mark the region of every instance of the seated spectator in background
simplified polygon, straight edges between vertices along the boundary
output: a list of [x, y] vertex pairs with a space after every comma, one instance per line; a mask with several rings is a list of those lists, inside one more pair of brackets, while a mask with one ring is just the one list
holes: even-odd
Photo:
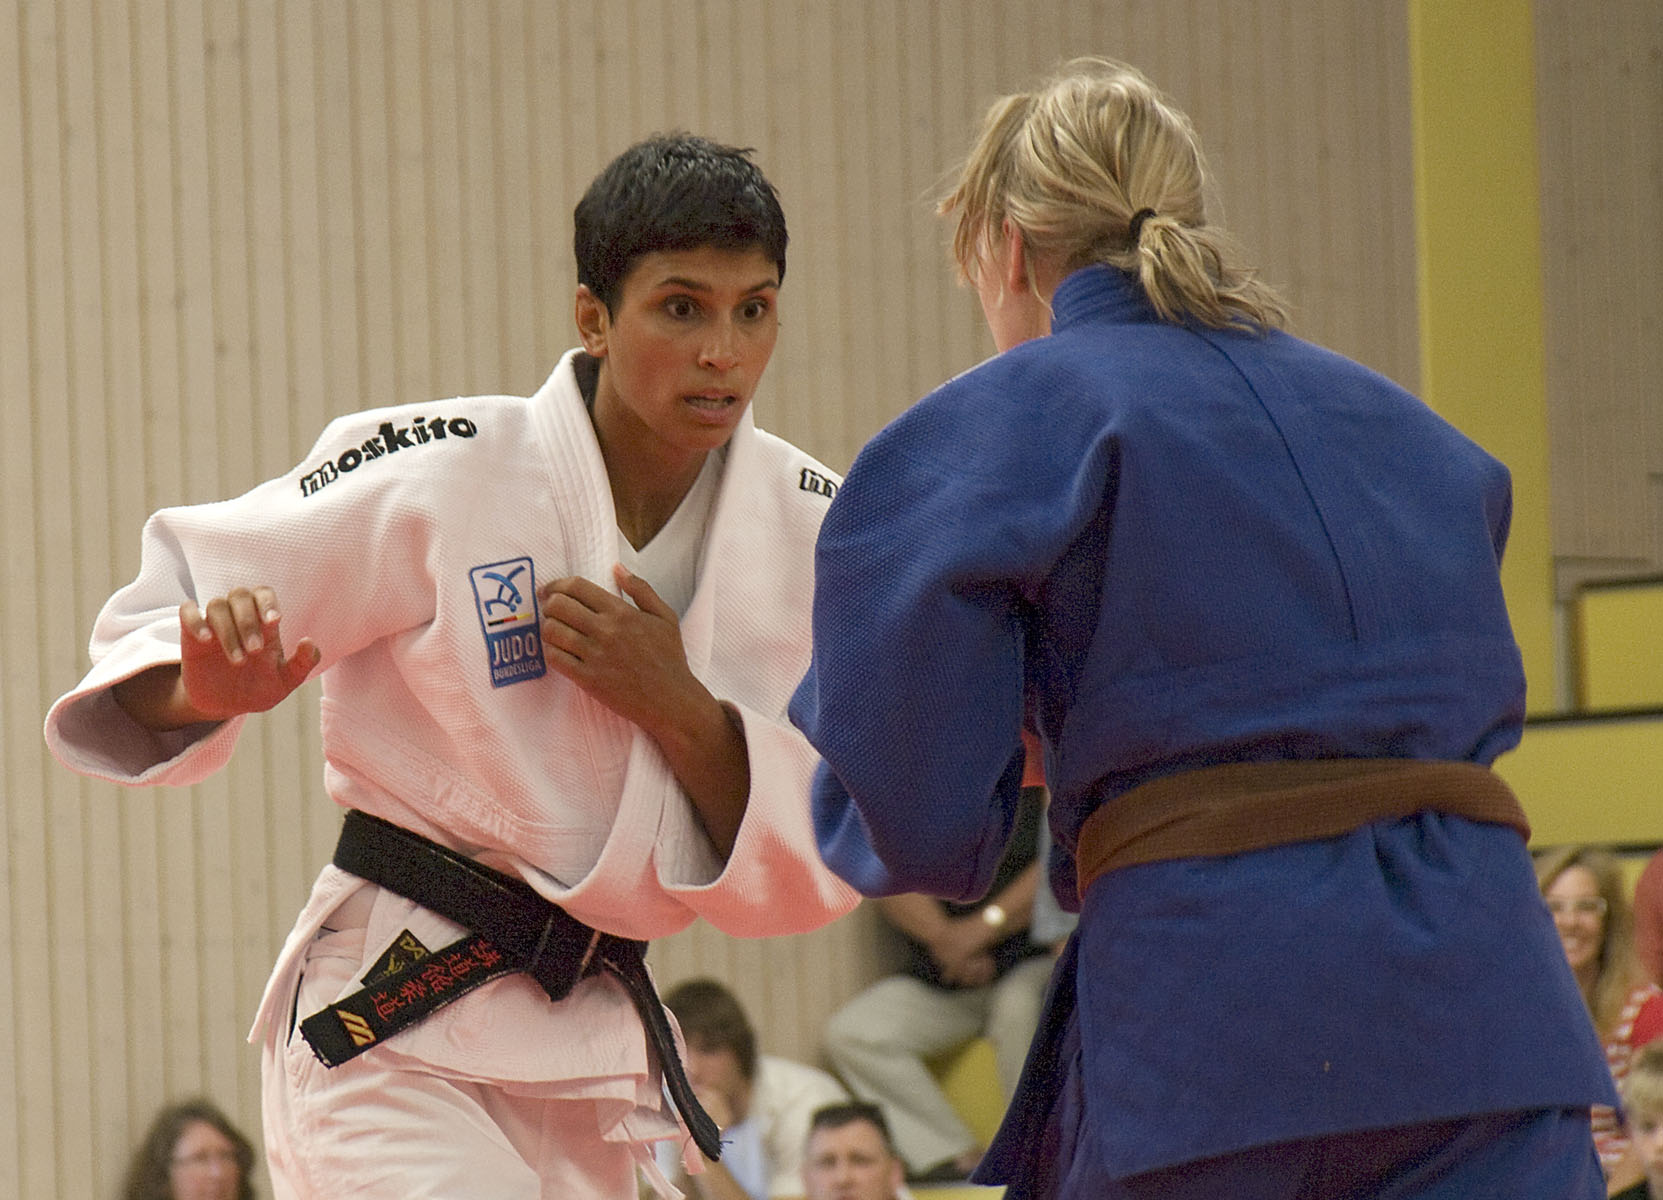
[[1038, 889], [1044, 885], [1038, 855], [1044, 831], [1045, 788], [1031, 773], [1024, 781], [1021, 804], [1005, 853], [984, 903], [966, 905], [915, 894], [880, 897], [875, 901], [885, 917], [910, 942], [907, 973], [881, 979], [838, 1010], [827, 1024], [825, 1053], [855, 1095], [880, 1104], [888, 1117], [894, 1140], [913, 1182], [941, 1182], [968, 1178], [983, 1150], [940, 1088], [925, 1061], [983, 1034], [993, 1043], [1005, 1101], [1011, 1097], [1036, 1026], [1054, 957], [1030, 932]]
[[1635, 1053], [1621, 1090], [1623, 1102], [1625, 1127], [1631, 1139], [1628, 1159], [1638, 1180], [1634, 1184], [1614, 1193], [1613, 1200], [1663, 1200], [1663, 1041], [1656, 1041]]
[[755, 1031], [737, 998], [726, 987], [711, 979], [693, 979], [677, 985], [663, 999], [686, 1038], [686, 1072], [700, 1102], [721, 1130], [723, 1146], [720, 1163], [706, 1161], [704, 1173], [692, 1176], [676, 1160], [675, 1143], [659, 1142], [658, 1164], [679, 1188], [702, 1200], [762, 1200], [800, 1195], [802, 1156], [812, 1114], [821, 1106], [848, 1100], [844, 1088], [826, 1072], [794, 1061], [758, 1053]]
[[1635, 947], [1642, 970], [1652, 983], [1663, 986], [1663, 849], [1649, 859], [1636, 882], [1633, 900]]
[[205, 1100], [199, 1099], [169, 1105], [157, 1114], [131, 1160], [122, 1194], [124, 1200], [253, 1200], [251, 1177], [255, 1153], [250, 1142], [217, 1107]]
[[863, 1101], [822, 1107], [813, 1114], [805, 1151], [802, 1173], [803, 1193], [807, 1200], [900, 1200], [903, 1194], [903, 1163], [896, 1153], [884, 1115], [877, 1106]]
[[[1632, 916], [1620, 865], [1613, 854], [1588, 846], [1567, 846], [1536, 854], [1536, 876], [1555, 922], [1568, 961], [1603, 1044], [1614, 1079], [1622, 1086], [1634, 1051], [1663, 1033], [1663, 993], [1643, 976], [1634, 953]], [[1628, 1138], [1612, 1108], [1596, 1105], [1592, 1111], [1592, 1128], [1603, 1168], [1609, 1177], [1628, 1148]]]

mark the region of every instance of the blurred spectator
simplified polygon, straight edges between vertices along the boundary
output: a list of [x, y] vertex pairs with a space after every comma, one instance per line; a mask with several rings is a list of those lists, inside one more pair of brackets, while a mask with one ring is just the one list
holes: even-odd
[[804, 1156], [802, 1179], [805, 1200], [899, 1200], [904, 1193], [902, 1161], [897, 1154], [881, 1109], [865, 1101], [825, 1106], [814, 1112]]
[[1633, 902], [1636, 952], [1645, 975], [1655, 984], [1663, 986], [1663, 850], [1659, 850], [1647, 862], [1636, 883]]
[[[1005, 854], [984, 902], [963, 905], [913, 893], [876, 899], [886, 919], [909, 940], [910, 958], [906, 973], [884, 978], [851, 999], [828, 1022], [825, 1050], [833, 1066], [857, 1096], [882, 1105], [909, 1177], [916, 1182], [964, 1180], [979, 1160], [983, 1149], [938, 1085], [926, 1061], [980, 1035], [993, 1042], [1004, 1100], [1012, 1094], [1036, 1026], [1053, 961], [1052, 947], [1032, 936], [1038, 893], [1044, 886], [1039, 851], [1048, 838], [1044, 817], [1046, 794], [1037, 754], [1030, 750], [1021, 803]], [[1053, 909], [1053, 934], [1066, 937], [1074, 919]]]
[[[1632, 914], [1620, 865], [1611, 853], [1588, 846], [1568, 846], [1538, 853], [1536, 865], [1537, 878], [1556, 925], [1568, 961], [1603, 1044], [1612, 1075], [1620, 1087], [1626, 1077], [1633, 1052], [1663, 1032], [1663, 993], [1644, 977], [1635, 955]], [[1603, 1169], [1610, 1175], [1628, 1149], [1628, 1138], [1612, 1108], [1596, 1105], [1592, 1111], [1592, 1126]]]
[[1663, 1040], [1646, 1046], [1635, 1054], [1622, 1088], [1625, 1124], [1631, 1138], [1630, 1162], [1639, 1181], [1614, 1193], [1614, 1200], [1663, 1200]]
[[251, 1143], [216, 1106], [201, 1098], [167, 1106], [156, 1115], [130, 1163], [122, 1194], [125, 1200], [251, 1200], [254, 1194], [251, 1181], [254, 1153]]
[[763, 1200], [800, 1195], [802, 1156], [812, 1114], [821, 1106], [849, 1099], [842, 1086], [826, 1072], [793, 1061], [759, 1053], [754, 1029], [736, 996], [711, 978], [681, 982], [663, 998], [686, 1038], [686, 1072], [703, 1106], [722, 1131], [722, 1156], [719, 1162], [706, 1162], [703, 1174], [691, 1175], [676, 1161], [675, 1142], [660, 1142], [657, 1155], [660, 1168], [684, 1191], [702, 1200]]

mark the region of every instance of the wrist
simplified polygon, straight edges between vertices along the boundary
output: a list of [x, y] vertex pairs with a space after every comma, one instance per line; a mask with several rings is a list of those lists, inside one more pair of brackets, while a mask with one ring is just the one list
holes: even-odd
[[216, 719], [204, 714], [191, 703], [179, 663], [158, 665], [114, 684], [111, 693], [117, 705], [138, 724], [156, 732], [165, 732]]

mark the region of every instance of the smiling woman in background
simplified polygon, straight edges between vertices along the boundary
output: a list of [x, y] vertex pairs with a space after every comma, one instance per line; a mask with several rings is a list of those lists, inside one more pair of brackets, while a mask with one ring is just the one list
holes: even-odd
[[124, 1200], [252, 1200], [254, 1194], [250, 1178], [254, 1156], [251, 1143], [216, 1106], [202, 1099], [171, 1105], [158, 1113], [130, 1163], [123, 1193]]
[[[1537, 876], [1570, 965], [1602, 1043], [1615, 1081], [1621, 1085], [1636, 1049], [1663, 1034], [1663, 992], [1644, 978], [1634, 947], [1632, 912], [1619, 863], [1609, 852], [1586, 846], [1569, 846], [1543, 852], [1537, 856]], [[1592, 1111], [1592, 1126], [1603, 1169], [1619, 1183], [1619, 1166], [1631, 1142], [1612, 1108], [1599, 1106]]]

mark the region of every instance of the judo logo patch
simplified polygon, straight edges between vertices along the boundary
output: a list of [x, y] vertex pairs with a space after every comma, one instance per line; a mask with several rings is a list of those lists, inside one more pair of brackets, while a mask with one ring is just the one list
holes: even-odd
[[471, 568], [469, 576], [485, 642], [488, 666], [493, 686], [501, 687], [542, 677], [546, 671], [538, 620], [533, 565], [529, 556]]

